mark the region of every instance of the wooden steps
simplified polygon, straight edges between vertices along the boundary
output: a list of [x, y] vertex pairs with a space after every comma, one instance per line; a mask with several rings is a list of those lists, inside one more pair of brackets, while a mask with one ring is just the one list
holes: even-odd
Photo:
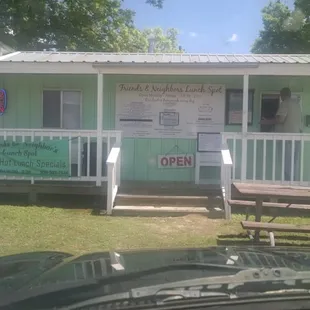
[[184, 206], [180, 207], [166, 206], [120, 206], [116, 205], [113, 210], [113, 215], [124, 216], [128, 216], [151, 217], [172, 217], [190, 215], [204, 215], [209, 217], [216, 218], [222, 217], [222, 210], [220, 210], [216, 213], [215, 211], [211, 212], [205, 207], [188, 207]]
[[208, 197], [198, 196], [192, 196], [170, 195], [155, 195], [149, 194], [151, 195], [133, 194], [123, 194], [121, 193], [117, 195], [115, 205], [123, 205], [146, 206], [178, 206], [189, 207], [193, 206], [200, 207], [206, 207], [208, 203]]
[[189, 214], [199, 214], [219, 218], [223, 218], [223, 203], [222, 198], [218, 195], [221, 191], [218, 189], [210, 188], [208, 189], [204, 187], [200, 188], [192, 184], [177, 184], [173, 183], [161, 184], [145, 184], [146, 182], [143, 184], [137, 184], [137, 183], [122, 185], [115, 200], [115, 205], [113, 209], [113, 215], [128, 216], [181, 216]]

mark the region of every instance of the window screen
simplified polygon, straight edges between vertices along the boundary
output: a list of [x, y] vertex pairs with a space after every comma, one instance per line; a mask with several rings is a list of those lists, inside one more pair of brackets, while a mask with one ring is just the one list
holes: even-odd
[[61, 120], [61, 92], [59, 91], [43, 91], [43, 127], [50, 128], [60, 128]]

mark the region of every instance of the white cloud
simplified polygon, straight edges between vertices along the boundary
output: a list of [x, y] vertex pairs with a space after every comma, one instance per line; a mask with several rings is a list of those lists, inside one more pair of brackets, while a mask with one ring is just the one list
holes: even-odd
[[234, 33], [235, 34], [231, 34], [233, 35], [228, 39], [228, 42], [236, 42], [238, 39], [238, 35]]
[[189, 36], [192, 37], [197, 37], [198, 35], [198, 33], [194, 32], [189, 32]]

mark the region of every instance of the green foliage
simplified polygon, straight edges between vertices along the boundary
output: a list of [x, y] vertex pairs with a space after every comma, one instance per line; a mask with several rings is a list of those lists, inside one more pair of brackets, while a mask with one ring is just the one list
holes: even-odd
[[182, 48], [179, 47], [177, 38], [178, 34], [178, 30], [174, 28], [169, 28], [165, 33], [162, 28], [158, 27], [144, 30], [141, 33], [143, 37], [149, 38], [153, 38], [155, 41], [154, 52], [157, 53], [176, 53], [183, 52]]
[[147, 0], [146, 3], [150, 4], [158, 8], [162, 8], [163, 6], [163, 4], [164, 0]]
[[[160, 28], [150, 29], [142, 31], [135, 28], [133, 21], [136, 12], [122, 8], [122, 0], [4, 0], [0, 4], [0, 41], [18, 50], [33, 50], [54, 49], [62, 51], [93, 51], [116, 52], [148, 52], [148, 37], [151, 33], [156, 37], [155, 52], [178, 52], [177, 29], [168, 29], [166, 33]], [[145, 1], [156, 7], [162, 7], [162, 0]]]
[[259, 36], [254, 43], [251, 52], [256, 53], [310, 53], [310, 22], [309, 18], [310, 12], [310, 0], [296, 0], [294, 9], [291, 10], [279, 0], [274, 2], [270, 2], [262, 11], [263, 28], [260, 32]]

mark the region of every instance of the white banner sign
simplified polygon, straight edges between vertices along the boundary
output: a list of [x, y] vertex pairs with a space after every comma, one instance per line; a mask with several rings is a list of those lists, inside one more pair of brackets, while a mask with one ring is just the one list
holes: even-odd
[[197, 132], [220, 132], [224, 131], [225, 112], [225, 85], [189, 84], [172, 84], [142, 83], [123, 83], [116, 86], [116, 129], [122, 130], [125, 137], [176, 138], [197, 138]]
[[194, 167], [194, 155], [192, 154], [169, 154], [165, 155], [159, 155], [158, 158], [158, 168], [190, 168]]

